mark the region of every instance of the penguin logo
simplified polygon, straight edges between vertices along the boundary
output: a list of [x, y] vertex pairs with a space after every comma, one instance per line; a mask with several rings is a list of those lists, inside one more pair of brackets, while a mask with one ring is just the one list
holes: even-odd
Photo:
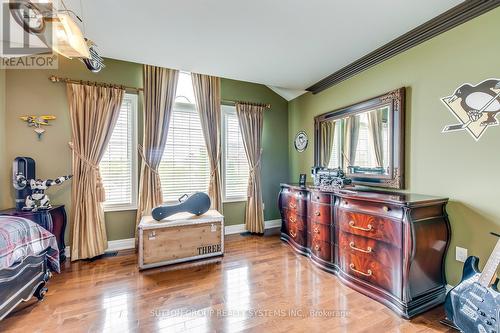
[[445, 133], [466, 130], [477, 142], [489, 126], [499, 126], [499, 121], [495, 118], [500, 111], [500, 79], [487, 79], [476, 85], [465, 83], [458, 87], [451, 96], [441, 98], [441, 100], [449, 110], [457, 119], [460, 123], [449, 125], [444, 128], [442, 132]]

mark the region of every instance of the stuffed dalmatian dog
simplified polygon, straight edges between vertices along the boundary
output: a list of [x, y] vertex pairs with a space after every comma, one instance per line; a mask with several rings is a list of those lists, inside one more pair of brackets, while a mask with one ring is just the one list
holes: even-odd
[[17, 175], [16, 180], [17, 184], [20, 189], [26, 188], [24, 187], [29, 186], [32, 192], [32, 194], [26, 197], [25, 206], [21, 209], [29, 211], [34, 211], [50, 209], [52, 207], [50, 201], [49, 197], [45, 194], [45, 190], [49, 187], [54, 185], [58, 185], [71, 178], [72, 178], [72, 175], [59, 177], [54, 180], [50, 179], [45, 180], [37, 179], [27, 179], [22, 175]]

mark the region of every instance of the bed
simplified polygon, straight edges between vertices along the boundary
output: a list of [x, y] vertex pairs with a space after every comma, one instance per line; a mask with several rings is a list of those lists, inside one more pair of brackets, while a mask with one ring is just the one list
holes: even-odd
[[0, 216], [0, 321], [22, 301], [28, 301], [34, 295], [39, 300], [43, 299], [47, 289], [45, 285], [51, 276], [51, 272], [60, 272], [58, 246], [55, 236], [45, 229], [33, 222], [24, 218], [9, 216]]

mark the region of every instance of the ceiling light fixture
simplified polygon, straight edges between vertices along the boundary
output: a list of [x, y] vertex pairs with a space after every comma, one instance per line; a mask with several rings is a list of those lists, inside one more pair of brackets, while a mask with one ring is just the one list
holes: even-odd
[[53, 32], [53, 43], [52, 47], [54, 51], [70, 59], [73, 58], [89, 58], [90, 55], [87, 43], [79, 27], [73, 19], [68, 14], [58, 13], [56, 17], [52, 20]]

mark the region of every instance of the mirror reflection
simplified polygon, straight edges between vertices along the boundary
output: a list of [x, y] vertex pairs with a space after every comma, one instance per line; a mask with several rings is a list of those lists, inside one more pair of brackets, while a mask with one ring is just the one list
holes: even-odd
[[343, 118], [330, 120], [326, 119], [319, 124], [319, 161], [321, 166], [331, 168], [341, 168], [348, 174], [362, 174], [366, 176], [373, 175], [389, 175], [390, 169], [390, 148], [391, 144], [390, 139], [390, 106], [386, 106], [350, 115]]

